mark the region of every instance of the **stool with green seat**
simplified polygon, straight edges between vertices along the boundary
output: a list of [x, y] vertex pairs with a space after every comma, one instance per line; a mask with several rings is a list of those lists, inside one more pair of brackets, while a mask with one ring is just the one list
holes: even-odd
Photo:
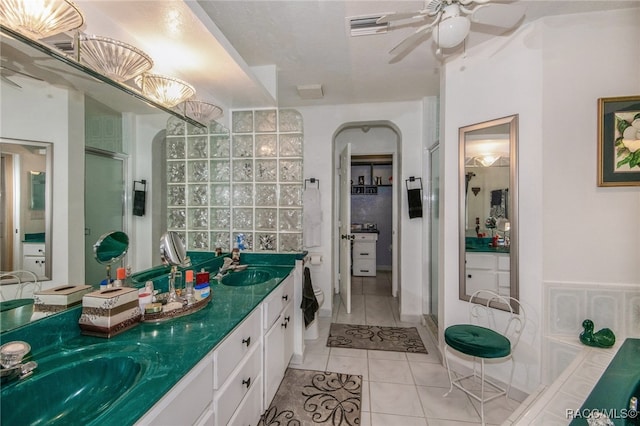
[[[450, 378], [450, 389], [444, 396], [448, 396], [455, 386], [479, 402], [482, 425], [486, 424], [484, 418], [484, 404], [503, 395], [508, 397], [514, 370], [513, 352], [518, 343], [526, 321], [524, 310], [518, 300], [512, 297], [503, 296], [489, 290], [478, 290], [470, 298], [469, 323], [453, 325], [446, 328], [444, 334], [445, 343], [444, 352], [445, 364]], [[511, 361], [511, 369], [508, 383], [506, 388], [502, 387], [485, 377], [485, 360]], [[456, 378], [453, 376], [449, 363], [448, 354], [451, 349], [461, 354], [472, 357], [473, 361], [473, 370], [471, 374]], [[469, 379], [475, 381], [480, 378], [480, 394], [466, 387], [461, 383]], [[494, 314], [497, 306], [506, 311], [497, 314], [506, 318], [500, 318], [500, 322], [506, 322], [505, 326], [498, 328]], [[491, 386], [495, 392], [485, 398], [485, 384]], [[478, 359], [480, 364], [480, 373], [478, 376], [477, 365]]]

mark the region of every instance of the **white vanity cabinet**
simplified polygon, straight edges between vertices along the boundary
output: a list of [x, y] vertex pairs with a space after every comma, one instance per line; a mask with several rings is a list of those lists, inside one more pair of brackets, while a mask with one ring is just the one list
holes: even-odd
[[45, 276], [45, 243], [39, 243], [23, 242], [22, 244], [23, 260], [21, 269], [33, 272], [39, 277]]
[[294, 351], [294, 314], [295, 310], [294, 295], [294, 285], [296, 281], [293, 272], [256, 308], [135, 424], [140, 425], [209, 425], [220, 426], [229, 425], [256, 426], [279, 386]]
[[500, 294], [508, 296], [510, 292], [510, 258], [508, 253], [474, 253], [466, 252], [466, 288], [467, 294], [472, 295], [475, 291], [483, 289], [491, 290]]
[[262, 310], [259, 306], [229, 335], [222, 342], [213, 352], [214, 372], [214, 393], [213, 416], [215, 425], [227, 425], [242, 403], [253, 408], [252, 411], [244, 413], [243, 419], [252, 420], [248, 423], [256, 425], [262, 412], [262, 402], [259, 396], [257, 401], [246, 402], [244, 398], [251, 397], [255, 398], [256, 392], [250, 392], [255, 388], [262, 387], [262, 324], [261, 320]]
[[264, 404], [266, 408], [275, 395], [293, 353], [294, 328], [293, 323], [294, 306], [293, 301], [293, 287], [294, 281], [293, 276], [289, 275], [278, 289], [272, 293], [264, 303], [264, 356]]
[[353, 261], [352, 266], [353, 276], [376, 276], [376, 242], [378, 238], [378, 233], [354, 233], [352, 252]]

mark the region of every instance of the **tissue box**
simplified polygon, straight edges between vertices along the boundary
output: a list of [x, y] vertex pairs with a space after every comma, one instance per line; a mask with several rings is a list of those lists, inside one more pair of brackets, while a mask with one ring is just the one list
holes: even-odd
[[43, 316], [49, 315], [53, 313], [62, 311], [69, 307], [71, 307], [81, 303], [83, 296], [92, 290], [92, 287], [88, 285], [79, 285], [75, 286], [69, 285], [64, 285], [45, 290], [34, 292], [34, 313], [41, 313], [46, 314]]
[[34, 293], [34, 304], [49, 305], [62, 305], [66, 307], [72, 306], [81, 302], [84, 295], [90, 291], [91, 291], [92, 287], [88, 285], [79, 285], [75, 286], [69, 285], [64, 285], [46, 290], [38, 291]]
[[82, 330], [82, 334], [109, 338], [122, 332], [136, 325], [140, 321], [142, 314], [138, 302], [138, 292], [136, 288], [118, 287], [102, 291], [97, 291], [84, 295], [82, 301], [83, 308], [79, 321], [79, 325]]

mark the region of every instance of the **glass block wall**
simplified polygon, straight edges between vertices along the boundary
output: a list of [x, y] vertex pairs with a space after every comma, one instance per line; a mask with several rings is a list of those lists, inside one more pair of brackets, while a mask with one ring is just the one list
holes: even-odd
[[200, 129], [173, 118], [168, 119], [166, 142], [168, 229], [180, 232], [190, 250], [212, 251], [219, 247], [224, 251], [230, 251], [239, 233], [244, 235], [246, 251], [300, 251], [302, 247], [303, 133], [302, 117], [296, 110], [260, 110], [232, 111], [232, 131], [212, 121], [208, 129]]

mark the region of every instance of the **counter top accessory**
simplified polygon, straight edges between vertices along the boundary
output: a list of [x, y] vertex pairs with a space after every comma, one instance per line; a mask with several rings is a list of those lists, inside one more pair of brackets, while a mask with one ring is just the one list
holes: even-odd
[[109, 338], [118, 334], [136, 325], [140, 321], [142, 313], [139, 306], [138, 295], [138, 290], [134, 288], [119, 287], [106, 290], [107, 291], [97, 291], [84, 295], [82, 303], [83, 307], [79, 322], [83, 334]]

